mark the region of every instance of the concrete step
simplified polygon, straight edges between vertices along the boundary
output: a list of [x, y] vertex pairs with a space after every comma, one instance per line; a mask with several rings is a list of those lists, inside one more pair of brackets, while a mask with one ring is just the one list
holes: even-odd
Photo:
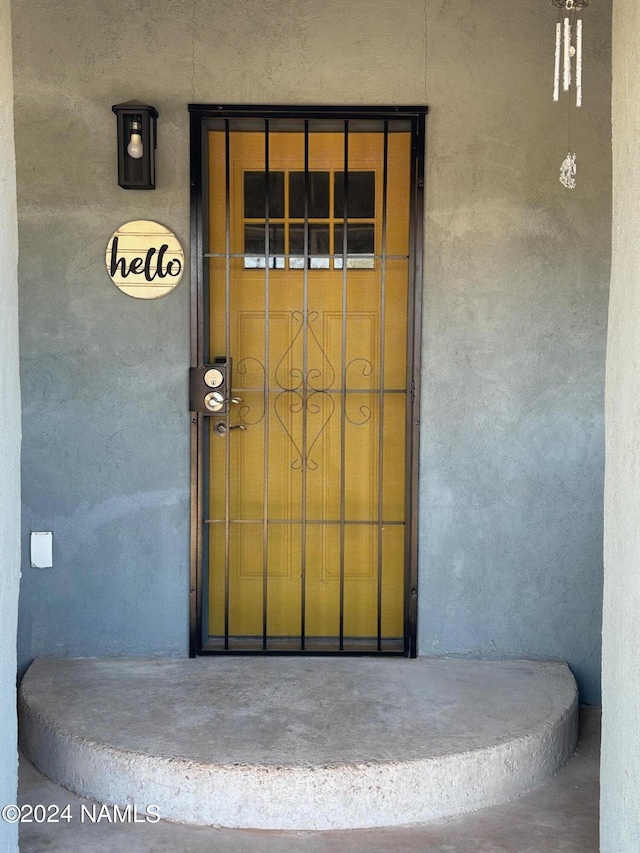
[[326, 830], [416, 824], [505, 802], [534, 788], [568, 759], [577, 741], [577, 689], [568, 667], [561, 662], [375, 659], [369, 658], [224, 657], [192, 659], [37, 659], [28, 671], [20, 688], [21, 745], [29, 759], [48, 777], [77, 793], [110, 804], [156, 805], [161, 818], [202, 825], [290, 830]]

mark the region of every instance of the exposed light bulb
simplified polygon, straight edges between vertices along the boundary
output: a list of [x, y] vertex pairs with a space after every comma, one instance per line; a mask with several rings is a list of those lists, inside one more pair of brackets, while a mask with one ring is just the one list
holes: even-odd
[[131, 133], [130, 140], [127, 146], [127, 152], [132, 159], [139, 159], [143, 157], [143, 145], [140, 134], [140, 123], [137, 121], [132, 121], [131, 126]]

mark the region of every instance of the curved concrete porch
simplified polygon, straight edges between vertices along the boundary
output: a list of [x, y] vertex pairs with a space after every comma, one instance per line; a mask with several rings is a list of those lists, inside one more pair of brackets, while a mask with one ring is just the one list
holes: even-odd
[[229, 827], [320, 830], [416, 824], [501, 803], [531, 790], [566, 761], [575, 747], [577, 736], [577, 690], [568, 666], [558, 662], [376, 659], [372, 658], [219, 658], [138, 660], [134, 659], [40, 659], [33, 664], [22, 683], [20, 696], [21, 742], [27, 757], [51, 779], [78, 793], [106, 803], [156, 805], [162, 818], [191, 823]]

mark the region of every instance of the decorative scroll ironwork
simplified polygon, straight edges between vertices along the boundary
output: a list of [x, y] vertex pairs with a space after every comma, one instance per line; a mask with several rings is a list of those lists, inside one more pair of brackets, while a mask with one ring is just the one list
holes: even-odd
[[[300, 391], [284, 389], [276, 398], [274, 404], [274, 410], [277, 418], [290, 440], [295, 452], [295, 456], [290, 468], [294, 470], [301, 470], [304, 466], [309, 470], [318, 470], [318, 464], [311, 456], [313, 450], [319, 439], [325, 430], [335, 411], [335, 402], [332, 396], [324, 391], [313, 391], [305, 397]], [[328, 412], [317, 429], [312, 432], [313, 437], [304, 454], [296, 439], [292, 429], [288, 428], [285, 420], [287, 411], [295, 415], [303, 413], [306, 404], [306, 412], [311, 415], [318, 415], [326, 404]], [[286, 397], [290, 397], [287, 405]], [[317, 396], [321, 400], [316, 400]]]
[[[318, 464], [312, 457], [312, 453], [334, 414], [336, 406], [334, 398], [330, 392], [336, 380], [336, 372], [313, 327], [320, 315], [316, 310], [307, 313], [306, 326], [308, 333], [307, 343], [308, 355], [319, 357], [321, 367], [316, 366], [308, 369], [293, 367], [287, 370], [286, 363], [288, 358], [292, 357], [305, 326], [304, 315], [299, 311], [294, 311], [290, 315], [298, 327], [289, 346], [276, 366], [275, 379], [281, 391], [275, 398], [274, 409], [277, 419], [289, 438], [294, 449], [295, 456], [291, 466], [293, 470], [317, 470]], [[321, 415], [320, 422], [315, 421], [310, 432], [310, 439], [304, 452], [302, 442], [297, 440], [294, 429], [290, 425], [290, 415], [303, 415], [306, 407], [307, 417]], [[345, 382], [350, 371], [355, 371], [365, 377], [371, 376], [374, 369], [371, 361], [365, 358], [355, 358], [346, 366]], [[358, 408], [359, 415], [345, 411], [345, 417], [352, 425], [361, 426], [370, 421], [372, 412], [369, 406], [363, 405]]]
[[[249, 426], [253, 426], [258, 424], [263, 421], [266, 413], [266, 399], [264, 393], [260, 396], [262, 400], [262, 411], [260, 415], [257, 419], [248, 419], [253, 407], [245, 401], [240, 406], [238, 410], [239, 421], [243, 424]], [[250, 363], [257, 365], [258, 369], [261, 374], [262, 379], [254, 384], [257, 386], [266, 386], [266, 372], [264, 364], [258, 359], [254, 357], [245, 357], [238, 362], [236, 370], [239, 374], [245, 376], [249, 373], [250, 367]]]
[[305, 326], [303, 312], [295, 311], [290, 314], [292, 318], [299, 326], [289, 346], [278, 363], [275, 373], [275, 378], [278, 385], [283, 391], [295, 391], [305, 386], [315, 392], [326, 392], [332, 387], [336, 377], [335, 371], [316, 335], [312, 325], [319, 317], [319, 312], [313, 311], [307, 314], [306, 326], [309, 333], [308, 343], [313, 342], [317, 348], [321, 361], [322, 369], [315, 367], [307, 371], [305, 376], [304, 369], [296, 367], [287, 371], [285, 364], [287, 358], [293, 354], [298, 340]]
[[[361, 357], [354, 359], [348, 363], [345, 372], [345, 383], [348, 385], [347, 379], [350, 368], [358, 363], [362, 364], [360, 375], [367, 377], [371, 376], [373, 372], [373, 365], [370, 360]], [[363, 419], [357, 420], [349, 415], [348, 407], [345, 408], [345, 418], [353, 425], [358, 426], [362, 426], [370, 421], [372, 412], [370, 406], [362, 405], [358, 409]]]
[[[290, 441], [295, 453], [291, 466], [292, 470], [318, 470], [318, 464], [312, 457], [312, 453], [334, 414], [336, 406], [334, 398], [330, 392], [336, 380], [336, 372], [318, 338], [313, 327], [320, 315], [317, 311], [308, 312], [306, 324], [309, 335], [306, 346], [316, 348], [316, 359], [319, 355], [321, 366], [308, 369], [293, 367], [287, 371], [286, 360], [292, 356], [305, 326], [303, 312], [293, 311], [290, 316], [299, 326], [275, 369], [275, 381], [280, 391], [274, 399], [274, 413]], [[261, 394], [262, 406], [258, 409], [245, 401], [238, 408], [239, 421], [245, 426], [253, 426], [262, 422], [266, 416], [268, 396], [266, 367], [257, 357], [245, 357], [238, 362], [237, 373], [243, 376], [256, 372], [260, 377], [250, 384], [256, 388], [264, 387], [265, 391]], [[296, 438], [295, 430], [290, 425], [290, 415], [301, 415], [306, 408], [307, 419], [320, 415], [320, 421], [313, 422], [305, 452], [303, 450], [304, 443]], [[374, 369], [371, 361], [360, 356], [347, 363], [344, 382], [347, 382], [350, 371], [364, 377], [371, 376]], [[353, 426], [362, 426], [370, 421], [372, 413], [370, 406], [362, 405], [357, 408], [358, 415], [345, 410], [345, 418]]]

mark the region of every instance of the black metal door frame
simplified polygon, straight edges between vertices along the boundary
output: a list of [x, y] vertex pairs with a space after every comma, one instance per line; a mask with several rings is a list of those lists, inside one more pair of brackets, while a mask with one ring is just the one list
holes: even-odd
[[[358, 106], [328, 107], [189, 104], [190, 119], [191, 249], [191, 368], [203, 368], [205, 323], [204, 243], [207, 221], [206, 197], [207, 165], [203, 158], [208, 120], [214, 119], [304, 119], [394, 121], [401, 120], [411, 122], [412, 145], [411, 152], [410, 241], [407, 361], [406, 452], [406, 487], [404, 647], [403, 657], [415, 657], [417, 653], [419, 437], [420, 419], [421, 314], [423, 271], [423, 228], [426, 107], [388, 107]], [[203, 649], [202, 626], [204, 571], [204, 461], [206, 456], [203, 423], [205, 415], [192, 411], [190, 416], [191, 450], [191, 512], [189, 618], [190, 657], [200, 654], [247, 654], [298, 655], [311, 653], [303, 651], [224, 651]], [[382, 652], [339, 651], [324, 653], [332, 655], [378, 655]]]

